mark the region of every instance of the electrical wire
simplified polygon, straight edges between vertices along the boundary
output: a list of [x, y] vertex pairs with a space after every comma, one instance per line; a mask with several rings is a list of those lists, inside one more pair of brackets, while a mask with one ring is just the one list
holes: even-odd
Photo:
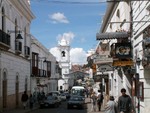
[[[45, 0], [46, 2], [58, 4], [85, 4], [83, 5], [88, 4], [95, 4], [106, 3], [108, 1], [104, 0], [99, 2], [80, 2], [66, 1], [55, 0], [49, 1], [50, 0]], [[34, 2], [45, 2], [42, 0], [31, 0], [32, 2], [36, 1]]]

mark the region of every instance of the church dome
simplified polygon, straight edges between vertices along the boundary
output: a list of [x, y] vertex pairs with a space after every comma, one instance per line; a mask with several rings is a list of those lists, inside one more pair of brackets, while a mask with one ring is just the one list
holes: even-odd
[[60, 42], [60, 46], [61, 45], [63, 46], [68, 45], [68, 41], [63, 38], [62, 38]]

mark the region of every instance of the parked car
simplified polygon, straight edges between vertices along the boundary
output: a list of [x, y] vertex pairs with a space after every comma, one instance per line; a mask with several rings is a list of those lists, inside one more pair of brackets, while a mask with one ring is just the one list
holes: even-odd
[[77, 108], [83, 109], [85, 105], [85, 99], [81, 96], [71, 96], [67, 103], [67, 107], [68, 109], [76, 107]]
[[66, 97], [65, 93], [61, 93], [60, 96], [62, 101], [66, 101]]
[[68, 92], [64, 92], [64, 93], [66, 96], [66, 100], [69, 100], [70, 98], [70, 93]]
[[59, 105], [59, 100], [57, 96], [47, 96], [46, 99], [41, 102], [40, 103], [40, 108], [44, 108], [55, 107], [59, 107], [60, 103]]
[[58, 91], [52, 91], [50, 92], [46, 95], [57, 96], [58, 97], [59, 103], [60, 105], [61, 103], [61, 99], [60, 92]]

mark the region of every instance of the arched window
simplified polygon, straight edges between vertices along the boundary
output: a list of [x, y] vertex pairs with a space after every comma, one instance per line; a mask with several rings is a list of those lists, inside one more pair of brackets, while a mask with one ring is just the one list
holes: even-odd
[[117, 13], [118, 14], [116, 14], [119, 19], [120, 17], [120, 10], [118, 8]]
[[28, 87], [27, 80], [28, 80], [26, 76], [25, 81], [25, 91], [27, 91], [27, 85]]
[[3, 80], [7, 80], [7, 75], [5, 71], [3, 73]]
[[17, 19], [15, 19], [15, 37], [17, 37], [17, 32], [18, 28], [17, 23]]
[[62, 51], [62, 57], [65, 57], [65, 51]]
[[5, 31], [5, 11], [3, 6], [2, 9], [2, 31]]

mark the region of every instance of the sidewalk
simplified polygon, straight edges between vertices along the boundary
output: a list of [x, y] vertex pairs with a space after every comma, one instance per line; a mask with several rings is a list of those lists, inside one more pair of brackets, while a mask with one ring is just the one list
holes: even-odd
[[0, 112], [1, 113], [27, 113], [31, 111], [35, 110], [39, 108], [39, 105], [37, 104], [33, 106], [33, 109], [30, 109], [28, 106], [26, 109], [20, 108], [9, 110], [4, 111]]

